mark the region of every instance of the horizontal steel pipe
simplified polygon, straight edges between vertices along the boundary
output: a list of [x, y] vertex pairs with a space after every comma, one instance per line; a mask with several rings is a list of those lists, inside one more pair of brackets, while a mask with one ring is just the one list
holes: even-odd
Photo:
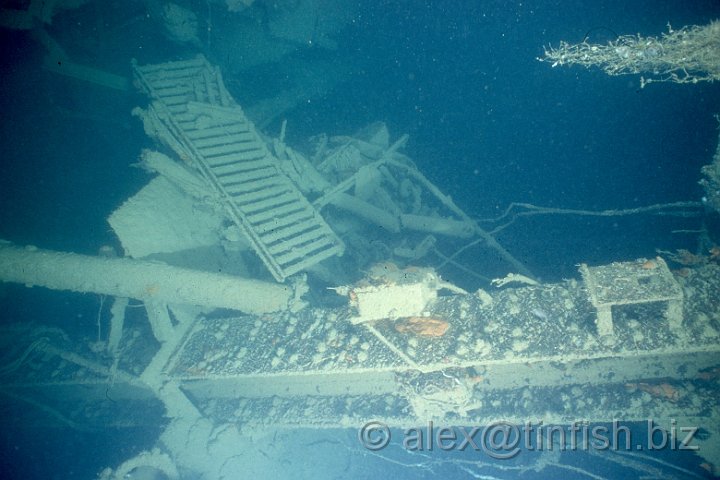
[[170, 304], [188, 304], [237, 310], [252, 314], [268, 313], [287, 309], [294, 293], [289, 286], [235, 277], [228, 275], [192, 270], [157, 262], [122, 258], [107, 258], [44, 250], [30, 246], [22, 248], [3, 241], [0, 245], [0, 281], [20, 283], [30, 286], [42, 286], [50, 289], [102, 294]]

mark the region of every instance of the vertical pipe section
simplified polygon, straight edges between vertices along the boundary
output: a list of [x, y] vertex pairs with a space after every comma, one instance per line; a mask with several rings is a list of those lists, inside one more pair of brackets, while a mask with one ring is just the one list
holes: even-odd
[[126, 297], [154, 303], [198, 305], [208, 307], [234, 309], [250, 314], [262, 314], [286, 310], [293, 298], [293, 290], [290, 286], [235, 277], [229, 275], [191, 270], [162, 263], [124, 258], [107, 258], [44, 250], [32, 246], [20, 247], [0, 240], [0, 281], [20, 283], [30, 286], [41, 286], [52, 289]]

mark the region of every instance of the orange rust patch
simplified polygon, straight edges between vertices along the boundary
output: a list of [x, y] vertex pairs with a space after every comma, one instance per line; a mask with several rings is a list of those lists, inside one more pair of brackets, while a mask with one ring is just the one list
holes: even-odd
[[425, 337], [441, 337], [446, 333], [449, 327], [449, 323], [447, 321], [435, 318], [427, 317], [407, 317], [409, 318], [402, 319], [395, 324], [395, 330], [401, 333]]
[[628, 390], [639, 390], [645, 392], [658, 399], [665, 400], [675, 403], [679, 401], [681, 397], [681, 392], [672, 385], [668, 383], [652, 384], [641, 382], [637, 383], [630, 383], [625, 385]]
[[657, 267], [657, 263], [655, 261], [651, 260], [648, 260], [643, 263], [642, 262], [641, 268], [647, 270], [651, 270], [656, 268]]

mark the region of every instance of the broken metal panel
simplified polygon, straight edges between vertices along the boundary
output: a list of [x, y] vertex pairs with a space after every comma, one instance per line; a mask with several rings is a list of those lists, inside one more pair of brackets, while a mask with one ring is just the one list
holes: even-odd
[[163, 175], [154, 179], [110, 215], [108, 222], [118, 237], [126, 255], [135, 258], [141, 258], [158, 253], [169, 253], [218, 244], [221, 239], [220, 233], [224, 219], [221, 215], [182, 192]]

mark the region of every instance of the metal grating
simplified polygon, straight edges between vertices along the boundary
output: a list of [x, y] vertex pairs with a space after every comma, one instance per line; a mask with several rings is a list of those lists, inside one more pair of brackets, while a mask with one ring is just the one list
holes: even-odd
[[207, 63], [203, 56], [192, 60], [145, 66], [133, 65], [137, 83], [154, 100], [147, 115], [164, 127], [158, 134], [177, 151], [181, 158], [189, 161], [199, 169], [224, 203], [231, 219], [239, 226], [274, 277], [280, 281], [329, 257], [342, 254], [344, 245], [301, 192], [277, 167], [278, 161], [271, 153], [254, 127], [225, 89], [219, 70]]

